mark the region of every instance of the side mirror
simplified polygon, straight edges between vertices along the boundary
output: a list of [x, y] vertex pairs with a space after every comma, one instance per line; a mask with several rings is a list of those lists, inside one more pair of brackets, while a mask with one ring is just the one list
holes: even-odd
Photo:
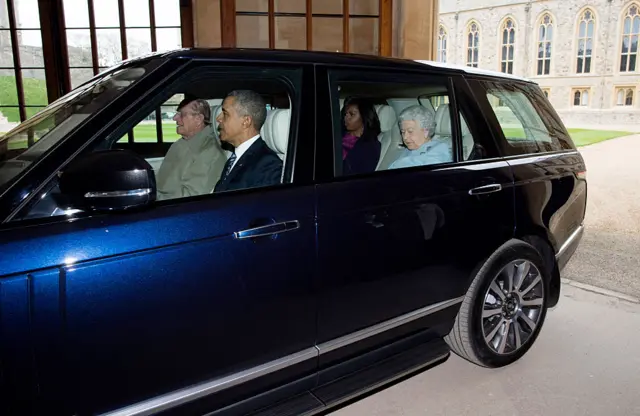
[[61, 174], [59, 184], [60, 191], [67, 198], [72, 208], [87, 211], [119, 211], [148, 205], [156, 200], [156, 187], [155, 176], [152, 166], [143, 158], [134, 152], [119, 149], [100, 151], [91, 153], [71, 163]]

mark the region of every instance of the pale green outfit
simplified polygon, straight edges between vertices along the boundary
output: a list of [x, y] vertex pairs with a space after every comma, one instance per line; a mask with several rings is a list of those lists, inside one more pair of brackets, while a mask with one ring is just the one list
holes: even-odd
[[227, 159], [216, 137], [212, 126], [207, 126], [190, 139], [181, 138], [172, 144], [164, 159], [156, 176], [157, 192], [157, 199], [162, 200], [192, 196], [210, 193], [219, 179]]

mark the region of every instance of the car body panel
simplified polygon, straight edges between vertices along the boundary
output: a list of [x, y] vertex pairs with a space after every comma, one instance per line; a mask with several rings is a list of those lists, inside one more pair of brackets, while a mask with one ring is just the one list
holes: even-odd
[[[107, 216], [35, 227], [22, 231], [17, 242], [6, 230], [0, 237], [9, 265], [2, 264], [4, 270], [29, 276], [0, 280], [3, 293], [11, 293], [20, 322], [29, 323], [30, 315], [23, 312], [30, 298], [34, 305], [47, 304], [46, 315], [51, 317], [47, 331], [65, 341], [59, 346], [65, 364], [62, 368], [67, 385], [41, 383], [41, 394], [51, 398], [65, 390], [80, 411], [106, 410], [118, 402], [122, 405], [183, 386], [230, 373], [312, 347], [315, 340], [315, 312], [311, 279], [315, 262], [313, 250], [298, 251], [298, 247], [313, 247], [315, 239], [313, 187], [292, 190], [277, 190], [257, 195], [230, 195], [224, 198], [198, 201], [125, 216]], [[248, 228], [257, 223], [268, 222], [273, 221], [298, 220], [301, 228], [277, 236], [254, 241], [234, 239], [233, 232]], [[46, 355], [55, 345], [37, 344]], [[24, 288], [28, 281], [37, 289], [32, 294]], [[55, 374], [40, 373], [47, 380], [55, 380]], [[267, 278], [255, 270], [271, 270]], [[32, 270], [44, 268], [46, 273], [31, 274]], [[260, 204], [260, 216], [252, 208]], [[48, 360], [36, 355], [37, 362]], [[42, 318], [40, 309], [33, 311]]]

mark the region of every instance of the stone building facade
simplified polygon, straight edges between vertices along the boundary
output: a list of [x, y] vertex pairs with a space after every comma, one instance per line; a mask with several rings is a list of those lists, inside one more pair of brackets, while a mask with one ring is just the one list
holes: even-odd
[[640, 36], [640, 0], [483, 0], [480, 8], [478, 0], [440, 0], [440, 24], [438, 30], [438, 60], [456, 64], [476, 66], [480, 68], [511, 73], [534, 80], [541, 86], [566, 124], [574, 127], [599, 125], [620, 126], [636, 126], [640, 121], [640, 60], [638, 56], [638, 40]]

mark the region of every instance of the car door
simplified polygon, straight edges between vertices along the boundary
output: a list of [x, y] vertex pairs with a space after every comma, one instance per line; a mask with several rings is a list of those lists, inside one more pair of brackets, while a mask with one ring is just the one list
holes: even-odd
[[[318, 188], [319, 301], [318, 336], [322, 367], [419, 329], [432, 329], [434, 338], [447, 334], [477, 264], [513, 233], [513, 180], [507, 163], [498, 156], [493, 138], [479, 113], [464, 79], [460, 76], [435, 72], [404, 72], [328, 70], [327, 85], [319, 85], [318, 97], [329, 90], [324, 107], [331, 108], [332, 123], [327, 119], [322, 124], [334, 126], [334, 131], [318, 130], [318, 146], [326, 146], [321, 163], [331, 168], [321, 171], [325, 178]], [[453, 152], [450, 162], [402, 169], [384, 169], [345, 177], [340, 174], [342, 151], [338, 102], [345, 94], [369, 97], [379, 103], [385, 99], [397, 114], [411, 102], [419, 105], [418, 95], [431, 96], [439, 90], [444, 106], [433, 115], [443, 124], [436, 132], [451, 141]], [[479, 149], [470, 160], [463, 156], [463, 140], [473, 139]], [[397, 121], [392, 124], [392, 148], [400, 145], [401, 138]], [[464, 115], [463, 129], [460, 124], [460, 114]], [[387, 132], [382, 132], [382, 140], [387, 140]], [[349, 347], [336, 350], [336, 345]]]
[[[314, 189], [309, 183], [313, 141], [313, 110], [313, 68], [214, 64], [204, 62], [184, 69], [177, 75], [159, 80], [155, 88], [134, 89], [113, 105], [125, 110], [96, 134], [93, 143], [113, 143], [180, 88], [188, 94], [225, 93], [236, 87], [251, 88], [270, 94], [277, 85], [290, 96], [290, 123], [286, 131], [290, 151], [286, 153], [284, 184], [159, 202], [149, 207], [120, 213], [82, 213], [5, 222], [0, 233], [0, 277], [4, 354], [3, 360], [5, 383], [49, 413], [92, 414], [135, 406], [126, 414], [154, 413], [183, 407], [187, 412], [208, 411], [315, 372], [317, 351], [314, 346], [316, 312], [312, 282], [315, 263]], [[35, 375], [27, 380], [17, 367], [26, 364], [21, 371]], [[27, 175], [21, 184], [25, 189], [31, 186]], [[47, 198], [44, 190], [33, 198]], [[63, 161], [65, 155], [53, 155]], [[121, 105], [128, 98], [130, 106]], [[37, 371], [29, 373], [32, 364]]]
[[[583, 231], [587, 193], [587, 186], [584, 178], [586, 166], [561, 120], [538, 86], [527, 82], [508, 82], [493, 80], [473, 80], [471, 84], [496, 135], [501, 152], [506, 156], [514, 175], [516, 223], [519, 235], [537, 235], [549, 242], [557, 255], [558, 269], [562, 270], [576, 247], [576, 242]], [[559, 279], [552, 280], [550, 306], [557, 302], [560, 290]]]

